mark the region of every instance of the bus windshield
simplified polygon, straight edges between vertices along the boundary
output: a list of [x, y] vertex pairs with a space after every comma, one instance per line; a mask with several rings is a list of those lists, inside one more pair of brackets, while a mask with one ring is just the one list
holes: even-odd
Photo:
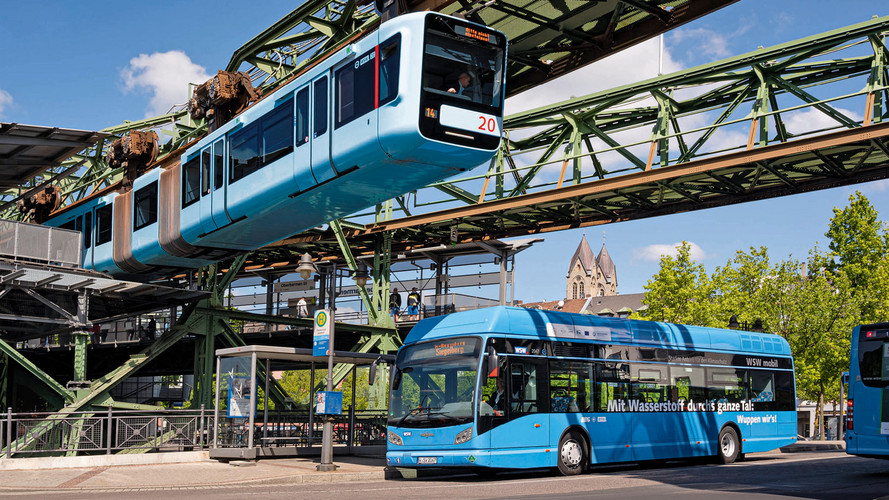
[[503, 59], [503, 40], [500, 34], [477, 30], [471, 27], [454, 24], [453, 20], [431, 15], [431, 26], [427, 31], [424, 52], [423, 75], [423, 91], [427, 94], [436, 94], [441, 98], [458, 104], [471, 102], [499, 109], [502, 105]]
[[473, 401], [481, 342], [479, 338], [468, 337], [421, 343], [403, 348], [398, 355], [392, 383], [388, 425], [398, 427], [429, 428], [465, 424], [473, 421]]

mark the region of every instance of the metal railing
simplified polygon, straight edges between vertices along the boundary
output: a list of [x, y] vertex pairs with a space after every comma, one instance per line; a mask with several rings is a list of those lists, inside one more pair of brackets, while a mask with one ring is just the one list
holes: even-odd
[[35, 261], [70, 267], [79, 267], [81, 262], [81, 233], [77, 231], [0, 219], [0, 256], [5, 256], [17, 260]]
[[2, 416], [0, 423], [0, 458], [10, 458], [32, 456], [50, 456], [87, 454], [138, 453], [164, 451], [182, 451], [208, 448], [208, 430], [212, 428], [212, 413], [202, 408], [198, 410], [167, 410], [161, 411], [115, 410], [110, 409], [106, 412], [76, 412], [61, 416], [55, 413], [13, 413], [10, 408]]
[[430, 295], [423, 296], [422, 317], [428, 317], [437, 316], [454, 312], [484, 308], [500, 305], [498, 300], [455, 293], [446, 293], [448, 294]]
[[[307, 447], [321, 443], [323, 420], [307, 411], [284, 411], [270, 410], [267, 424], [262, 421], [258, 415], [254, 430], [254, 442], [256, 446], [269, 447], [292, 446]], [[333, 431], [333, 443], [351, 446], [382, 445], [386, 443], [387, 410], [354, 410], [350, 408], [342, 414], [334, 416]], [[224, 448], [238, 448], [247, 447], [249, 426], [245, 418], [220, 418], [216, 446]]]

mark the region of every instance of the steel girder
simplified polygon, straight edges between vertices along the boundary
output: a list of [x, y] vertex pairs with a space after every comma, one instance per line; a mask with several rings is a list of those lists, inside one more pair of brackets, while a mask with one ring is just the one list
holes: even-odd
[[[645, 81], [600, 92], [506, 117], [505, 126], [508, 139], [487, 168], [393, 199], [393, 220], [377, 220], [370, 211], [345, 218], [343, 227], [353, 254], [374, 255], [376, 239], [388, 234], [394, 252], [448, 242], [451, 226], [458, 226], [460, 241], [473, 241], [554, 231], [732, 204], [885, 178], [889, 176], [889, 149], [885, 119], [887, 115], [889, 60], [883, 33], [889, 29], [889, 18], [884, 17]], [[308, 231], [258, 251], [251, 256], [256, 265], [289, 262], [295, 266], [297, 253], [307, 250], [322, 258], [336, 258], [336, 240], [330, 229]], [[801, 129], [799, 122], [824, 124]]]

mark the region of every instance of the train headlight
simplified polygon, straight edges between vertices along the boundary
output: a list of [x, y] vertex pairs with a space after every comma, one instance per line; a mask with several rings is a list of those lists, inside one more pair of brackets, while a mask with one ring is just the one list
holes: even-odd
[[403, 441], [401, 437], [397, 434], [396, 433], [391, 431], [387, 431], [388, 441], [390, 443], [394, 445], [401, 446], [403, 445]]
[[464, 443], [468, 441], [472, 438], [472, 427], [470, 427], [457, 434], [455, 440], [455, 444], [460, 444]]

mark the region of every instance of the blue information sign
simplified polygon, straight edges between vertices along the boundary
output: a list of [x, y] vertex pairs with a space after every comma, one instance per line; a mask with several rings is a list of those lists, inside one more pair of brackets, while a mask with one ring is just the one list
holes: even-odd
[[314, 316], [313, 356], [328, 356], [330, 347], [329, 344], [329, 335], [330, 329], [329, 314], [326, 308], [321, 310], [315, 310]]
[[342, 414], [343, 397], [342, 392], [332, 391], [320, 391], [316, 393], [316, 408], [315, 413], [319, 415], [338, 415]]

